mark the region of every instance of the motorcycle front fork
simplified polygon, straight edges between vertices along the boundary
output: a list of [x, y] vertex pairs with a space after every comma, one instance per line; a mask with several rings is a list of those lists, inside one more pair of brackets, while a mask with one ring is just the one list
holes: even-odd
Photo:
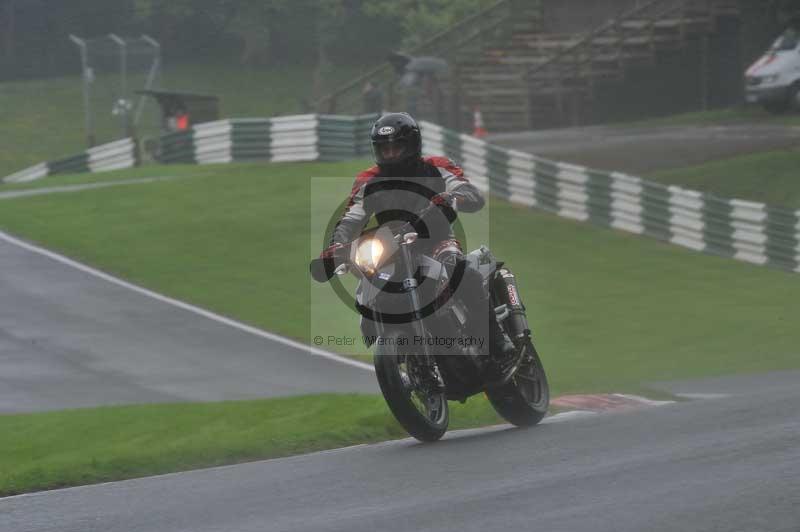
[[409, 247], [409, 243], [403, 242], [400, 247], [405, 267], [405, 277], [403, 281], [403, 288], [409, 295], [414, 313], [412, 321], [412, 328], [415, 335], [422, 339], [422, 349], [417, 353], [424, 367], [422, 369], [428, 373], [428, 377], [433, 381], [432, 384], [436, 391], [443, 391], [445, 387], [444, 380], [434, 358], [431, 354], [429, 345], [426, 341], [428, 334], [423, 322], [423, 317], [421, 314], [421, 304], [419, 295], [417, 290], [419, 284], [415, 276], [415, 265]]
[[405, 277], [403, 281], [403, 288], [409, 295], [414, 313], [412, 321], [412, 328], [414, 332], [418, 337], [423, 339], [422, 344], [422, 354], [426, 364], [433, 364], [428, 345], [424, 340], [428, 334], [422, 322], [423, 319], [420, 313], [421, 308], [421, 304], [418, 292], [417, 293], [418, 283], [415, 274], [413, 259], [409, 249], [409, 245], [404, 243], [400, 247], [406, 271]]

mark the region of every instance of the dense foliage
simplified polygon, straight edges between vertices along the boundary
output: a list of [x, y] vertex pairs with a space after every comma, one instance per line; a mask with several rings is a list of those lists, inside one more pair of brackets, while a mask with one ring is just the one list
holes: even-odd
[[[90, 38], [111, 33], [135, 36], [146, 33], [161, 41], [166, 59], [174, 63], [219, 61], [254, 66], [296, 64], [316, 65], [324, 70], [327, 65], [372, 64], [383, 59], [388, 51], [400, 48], [409, 49], [479, 8], [494, 4], [495, 0], [0, 0], [0, 80], [73, 74], [78, 71], [78, 51], [67, 41], [70, 33]], [[749, 17], [770, 36], [800, 13], [800, 0], [738, 0]], [[760, 36], [755, 47], [760, 49], [766, 36]]]
[[0, 0], [0, 79], [71, 74], [79, 70], [77, 50], [68, 42], [69, 33], [91, 38], [111, 33], [136, 36], [146, 33], [161, 41], [167, 61], [180, 62], [232, 61], [248, 65], [316, 64], [320, 62], [335, 64], [373, 63], [380, 60], [392, 49], [413, 46], [427, 36], [443, 29], [483, 5], [488, 5], [497, 0], [76, 0], [64, 1], [42, 0]]

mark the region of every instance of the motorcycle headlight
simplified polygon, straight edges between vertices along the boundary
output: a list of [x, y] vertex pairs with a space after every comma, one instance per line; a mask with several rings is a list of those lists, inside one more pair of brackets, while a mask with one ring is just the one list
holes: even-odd
[[370, 275], [376, 271], [379, 265], [384, 252], [384, 247], [381, 241], [375, 238], [371, 238], [359, 244], [355, 257], [355, 263], [361, 270]]

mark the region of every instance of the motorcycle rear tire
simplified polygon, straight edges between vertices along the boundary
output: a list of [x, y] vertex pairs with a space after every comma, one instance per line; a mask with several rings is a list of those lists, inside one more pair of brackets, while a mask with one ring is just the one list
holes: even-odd
[[539, 356], [532, 342], [527, 340], [526, 348], [530, 350], [532, 361], [520, 367], [515, 375], [505, 385], [487, 390], [487, 395], [492, 405], [499, 415], [515, 426], [526, 427], [535, 425], [543, 419], [547, 412], [549, 405], [549, 386], [545, 372]]

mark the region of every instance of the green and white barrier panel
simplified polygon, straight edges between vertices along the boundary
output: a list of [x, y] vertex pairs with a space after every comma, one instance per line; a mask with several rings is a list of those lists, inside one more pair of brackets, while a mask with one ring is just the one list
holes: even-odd
[[5, 183], [18, 183], [31, 181], [51, 175], [108, 171], [134, 167], [137, 163], [137, 152], [135, 142], [130, 138], [120, 140], [94, 147], [82, 153], [74, 156], [49, 162], [41, 163], [10, 175], [1, 180]]
[[254, 160], [276, 162], [342, 160], [362, 156], [370, 152], [368, 136], [369, 129], [377, 115], [366, 115], [357, 117], [309, 114], [303, 115], [270, 118], [230, 119], [196, 125], [190, 131], [168, 134], [162, 137], [159, 160], [166, 163], [179, 162], [204, 164]]
[[[171, 133], [161, 136], [156, 157], [160, 162], [206, 164], [256, 160], [273, 162], [345, 160], [368, 155], [371, 151], [368, 135], [371, 126], [378, 115], [363, 115], [358, 117], [309, 114], [283, 117], [223, 120], [195, 125], [188, 131]], [[6, 183], [30, 181], [56, 174], [94, 172], [132, 167], [137, 163], [135, 143], [129, 138], [92, 148], [80, 154], [67, 158], [39, 164], [8, 176], [1, 181]]]
[[800, 211], [771, 207], [760, 203], [720, 198], [713, 195], [648, 181], [616, 172], [603, 172], [575, 165], [551, 161], [520, 151], [504, 149], [467, 135], [453, 132], [437, 125], [423, 122], [422, 127], [425, 154], [444, 154], [461, 163], [467, 175], [482, 189], [510, 201], [555, 213], [560, 216], [653, 237], [692, 249], [762, 265], [800, 272]]
[[[713, 195], [648, 181], [616, 172], [604, 172], [545, 159], [523, 152], [501, 148], [465, 134], [460, 134], [432, 123], [422, 122], [423, 150], [426, 154], [446, 155], [458, 162], [479, 188], [510, 201], [555, 213], [563, 217], [649, 236], [695, 250], [792, 271], [800, 272], [800, 211], [777, 208], [758, 203], [720, 198]], [[224, 120], [195, 125], [190, 131], [166, 134], [161, 137], [158, 158], [160, 162], [205, 164], [255, 160], [277, 162], [300, 161], [329, 161], [366, 157], [370, 155], [369, 129], [376, 115], [342, 116], [308, 114], [284, 117]], [[25, 182], [58, 173], [92, 172], [131, 167], [136, 163], [135, 146], [130, 138], [90, 149], [77, 156], [34, 166], [6, 177], [3, 182]]]

